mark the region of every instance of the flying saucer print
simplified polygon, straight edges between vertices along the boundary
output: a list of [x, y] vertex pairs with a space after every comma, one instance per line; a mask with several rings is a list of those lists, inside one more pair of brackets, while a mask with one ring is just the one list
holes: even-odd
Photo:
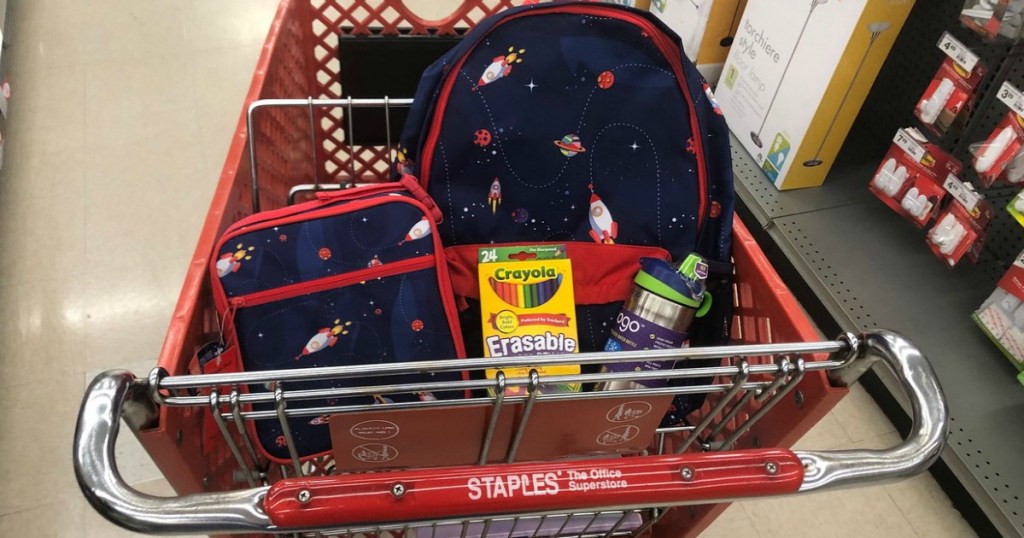
[[577, 135], [573, 134], [569, 134], [564, 136], [559, 140], [554, 141], [554, 145], [559, 148], [559, 149], [563, 155], [570, 158], [578, 154], [586, 151]]

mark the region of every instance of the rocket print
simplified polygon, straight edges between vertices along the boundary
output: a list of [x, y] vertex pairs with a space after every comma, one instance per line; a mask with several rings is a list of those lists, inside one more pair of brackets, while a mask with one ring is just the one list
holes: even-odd
[[216, 263], [216, 269], [219, 277], [223, 278], [227, 275], [238, 271], [241, 266], [242, 260], [250, 260], [253, 258], [248, 254], [255, 249], [251, 246], [246, 249], [241, 242], [235, 246], [235, 252], [226, 253], [221, 256]]
[[590, 235], [593, 240], [598, 243], [609, 244], [614, 244], [614, 240], [617, 236], [617, 224], [613, 219], [606, 205], [601, 199], [593, 190], [593, 186], [591, 183], [590, 187], [592, 194], [590, 201], [589, 220], [591, 228]]
[[711, 104], [716, 115], [724, 115], [718, 103], [713, 94], [713, 92], [708, 84], [703, 82], [703, 88], [706, 96]]
[[399, 146], [396, 150], [395, 158], [396, 157], [397, 170], [402, 174], [413, 174], [413, 161], [407, 158], [408, 149], [401, 146]]
[[403, 240], [398, 243], [400, 245], [410, 241], [414, 241], [426, 237], [431, 234], [430, 222], [426, 216], [425, 216], [411, 228]]
[[294, 360], [298, 360], [304, 356], [321, 351], [328, 347], [333, 347], [337, 342], [338, 336], [348, 334], [347, 327], [351, 326], [351, 321], [342, 324], [340, 319], [335, 319], [333, 327], [328, 327], [320, 329], [316, 334], [311, 337], [302, 351]]
[[488, 201], [492, 209], [492, 214], [496, 214], [497, 206], [501, 204], [502, 196], [501, 185], [498, 178], [495, 177], [491, 185], [488, 195]]
[[495, 57], [490, 65], [485, 69], [478, 82], [476, 87], [473, 88], [474, 92], [478, 88], [486, 85], [505, 77], [511, 72], [513, 64], [522, 62], [521, 54], [525, 53], [525, 49], [520, 49], [516, 52], [514, 47], [509, 47], [507, 55]]

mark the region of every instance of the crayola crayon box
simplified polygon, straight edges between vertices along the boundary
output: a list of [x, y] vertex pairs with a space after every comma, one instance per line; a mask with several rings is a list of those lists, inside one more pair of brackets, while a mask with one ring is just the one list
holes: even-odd
[[[479, 249], [479, 275], [485, 357], [501, 357], [578, 353], [578, 344], [571, 264], [563, 244], [505, 247], [487, 247]], [[580, 365], [562, 366], [536, 367], [542, 381], [545, 376], [579, 374]], [[579, 385], [546, 385], [542, 383], [540, 391], [546, 393], [579, 391]], [[525, 365], [517, 368], [507, 368], [503, 370], [507, 377], [527, 377], [532, 366]], [[509, 387], [505, 395], [519, 395], [525, 393], [525, 387]], [[495, 378], [496, 370], [487, 370], [488, 378]]]

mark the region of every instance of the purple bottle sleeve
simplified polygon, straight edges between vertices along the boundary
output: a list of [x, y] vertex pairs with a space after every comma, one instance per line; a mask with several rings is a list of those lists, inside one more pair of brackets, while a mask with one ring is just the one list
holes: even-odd
[[[661, 326], [623, 307], [616, 319], [604, 350], [612, 352], [663, 349], [676, 349], [687, 346], [689, 334], [674, 331]], [[674, 361], [644, 361], [638, 362], [614, 363], [605, 365], [605, 369], [610, 372], [645, 371], [671, 369]], [[636, 381], [638, 385], [654, 388], [667, 386], [665, 379], [652, 379], [654, 380]]]

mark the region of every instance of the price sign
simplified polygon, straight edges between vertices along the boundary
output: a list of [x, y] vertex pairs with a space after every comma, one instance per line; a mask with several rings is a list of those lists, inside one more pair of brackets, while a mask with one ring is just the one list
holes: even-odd
[[1012, 110], [1020, 116], [1024, 116], [1024, 94], [1009, 82], [1004, 82], [997, 93], [997, 97]]
[[979, 60], [978, 56], [948, 32], [945, 32], [938, 43], [938, 47], [952, 59], [967, 71], [971, 73]]
[[920, 162], [924, 157], [926, 153], [925, 147], [918, 142], [913, 136], [907, 133], [903, 128], [897, 131], [893, 141], [895, 144], [901, 148], [917, 162]]
[[943, 185], [946, 191], [950, 193], [956, 200], [960, 202], [969, 213], [973, 213], [981, 198], [981, 196], [972, 190], [963, 182], [950, 173], [947, 177]]

